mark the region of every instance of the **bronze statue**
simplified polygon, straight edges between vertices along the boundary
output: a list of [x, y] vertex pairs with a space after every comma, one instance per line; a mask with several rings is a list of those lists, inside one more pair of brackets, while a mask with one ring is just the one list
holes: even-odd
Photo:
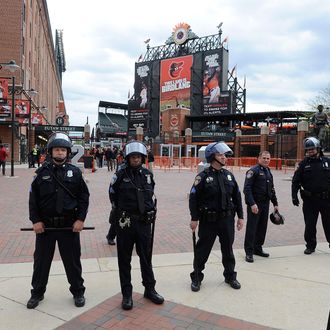
[[322, 147], [324, 147], [324, 143], [326, 135], [326, 130], [325, 126], [330, 124], [329, 123], [329, 122], [327, 114], [323, 111], [324, 109], [323, 105], [318, 105], [317, 109], [319, 110], [312, 116], [311, 121], [314, 126], [314, 134], [320, 141]]

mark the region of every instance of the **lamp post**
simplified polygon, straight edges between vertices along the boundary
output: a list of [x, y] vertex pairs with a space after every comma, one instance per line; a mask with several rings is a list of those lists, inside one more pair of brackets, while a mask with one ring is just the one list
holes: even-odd
[[27, 135], [28, 153], [28, 160], [31, 149], [31, 140], [30, 142], [32, 135], [32, 125], [31, 121], [32, 111], [32, 97], [38, 94], [38, 92], [32, 88], [29, 90], [24, 91], [26, 92], [29, 100], [29, 108], [28, 127]]
[[[14, 177], [14, 158], [15, 128], [15, 76], [11, 76], [12, 84], [12, 88], [11, 92], [12, 96], [11, 117], [11, 177]], [[8, 69], [11, 73], [13, 73], [20, 68], [13, 59], [7, 63], [0, 63], [0, 69], [4, 68]]]

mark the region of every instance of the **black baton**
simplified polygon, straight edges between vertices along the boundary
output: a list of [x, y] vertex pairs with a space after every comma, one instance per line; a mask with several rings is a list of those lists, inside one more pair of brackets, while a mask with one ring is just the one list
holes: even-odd
[[[63, 227], [55, 228], [52, 227], [48, 228], [44, 228], [45, 231], [72, 231], [73, 228], [71, 227]], [[20, 228], [20, 231], [34, 231], [34, 229], [32, 228]], [[83, 230], [93, 230], [96, 228], [94, 227], [83, 227], [82, 231]]]
[[196, 237], [195, 231], [193, 231], [192, 235], [193, 243], [193, 247], [194, 259], [193, 266], [195, 274], [196, 281], [199, 282], [199, 277], [198, 270], [196, 266]]

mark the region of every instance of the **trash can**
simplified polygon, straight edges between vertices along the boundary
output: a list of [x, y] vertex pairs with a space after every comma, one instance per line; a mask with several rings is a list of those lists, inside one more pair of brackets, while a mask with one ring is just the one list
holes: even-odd
[[93, 157], [91, 156], [85, 156], [83, 157], [84, 163], [84, 168], [89, 169], [90, 169], [94, 166], [92, 164], [93, 162]]

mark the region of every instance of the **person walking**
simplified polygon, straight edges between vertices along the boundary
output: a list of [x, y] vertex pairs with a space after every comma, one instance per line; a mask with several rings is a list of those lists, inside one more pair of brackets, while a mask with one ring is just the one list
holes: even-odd
[[153, 167], [154, 159], [154, 155], [152, 151], [150, 145], [147, 150], [147, 155], [148, 167], [149, 171], [153, 173]]
[[205, 150], [205, 157], [210, 166], [196, 176], [195, 180], [190, 192], [189, 201], [189, 206], [191, 217], [190, 227], [194, 233], [198, 225], [198, 240], [194, 250], [193, 272], [190, 274], [191, 280], [191, 290], [195, 292], [199, 291], [204, 277], [203, 271], [216, 238], [219, 237], [221, 248], [225, 282], [235, 289], [240, 289], [241, 285], [237, 279], [237, 274], [235, 271], [235, 259], [232, 246], [234, 241], [235, 229], [235, 213], [237, 213], [238, 218], [236, 226], [238, 231], [243, 228], [243, 210], [240, 190], [233, 174], [225, 168], [227, 156], [232, 154], [232, 150], [223, 142], [216, 142], [208, 145]]
[[3, 144], [0, 143], [0, 168], [2, 168], [2, 175], [5, 176], [6, 166], [6, 162], [8, 155], [7, 151]]
[[112, 211], [116, 213], [115, 222], [117, 237], [117, 248], [119, 271], [121, 290], [123, 296], [122, 303], [123, 310], [129, 310], [133, 308], [131, 276], [131, 262], [133, 247], [136, 246], [136, 250], [140, 260], [142, 283], [145, 288], [144, 297], [156, 304], [162, 304], [165, 299], [154, 290], [156, 282], [152, 268], [151, 255], [153, 240], [153, 236], [154, 222], [156, 218], [156, 204], [154, 198], [154, 188], [155, 184], [152, 173], [147, 169], [141, 166], [147, 156], [147, 151], [145, 145], [138, 141], [132, 141], [125, 146], [124, 155], [126, 161], [113, 176], [109, 188], [109, 195], [112, 206]]
[[112, 170], [114, 169], [113, 158], [114, 154], [112, 149], [109, 145], [105, 151], [104, 156], [107, 162], [107, 167], [108, 171]]
[[298, 190], [300, 192], [303, 203], [303, 208], [302, 206], [305, 224], [304, 238], [306, 243], [306, 249], [304, 250], [304, 254], [309, 255], [314, 253], [317, 245], [316, 232], [317, 232], [316, 227], [319, 214], [321, 214], [322, 223], [325, 235], [330, 248], [330, 158], [324, 156], [321, 147], [320, 141], [314, 137], [309, 137], [304, 140], [304, 147], [306, 154], [305, 158], [300, 163], [294, 174], [292, 181], [292, 202], [294, 206], [299, 206]]
[[250, 263], [254, 262], [253, 254], [263, 257], [269, 257], [269, 253], [264, 252], [262, 247], [265, 242], [269, 213], [270, 200], [274, 207], [274, 211], [278, 211], [278, 203], [274, 187], [273, 176], [270, 170], [269, 165], [271, 159], [269, 151], [263, 151], [259, 153], [257, 164], [249, 169], [246, 174], [244, 185], [245, 200], [247, 207], [247, 221], [244, 244], [244, 247], [246, 255], [245, 260]]
[[79, 168], [69, 163], [68, 160], [72, 145], [70, 138], [64, 133], [55, 133], [50, 138], [47, 145], [48, 151], [51, 157], [51, 162], [46, 162], [36, 171], [36, 175], [31, 185], [29, 200], [29, 215], [36, 237], [32, 283], [31, 297], [27, 303], [27, 309], [34, 309], [44, 297], [48, 280], [50, 269], [54, 254], [56, 242], [58, 243], [59, 250], [76, 307], [83, 307], [85, 303], [84, 294], [85, 290], [80, 258], [81, 254], [80, 238], [79, 233], [83, 228], [89, 205], [89, 191]]

